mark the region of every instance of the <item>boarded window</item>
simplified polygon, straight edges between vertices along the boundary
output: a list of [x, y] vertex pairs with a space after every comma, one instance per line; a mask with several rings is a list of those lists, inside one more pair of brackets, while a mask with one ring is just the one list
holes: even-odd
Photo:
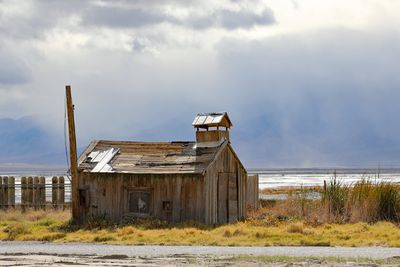
[[141, 191], [137, 190], [138, 191], [133, 191], [129, 192], [129, 211], [130, 213], [143, 214], [149, 214], [150, 212], [151, 199], [151, 195], [150, 191], [140, 190]]

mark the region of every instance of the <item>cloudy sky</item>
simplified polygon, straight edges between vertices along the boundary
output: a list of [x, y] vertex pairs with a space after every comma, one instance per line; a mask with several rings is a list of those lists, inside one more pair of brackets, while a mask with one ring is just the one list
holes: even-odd
[[400, 1], [392, 0], [268, 0], [213, 0], [61, 1], [0, 1], [0, 118], [12, 118], [31, 117], [62, 152], [63, 145], [65, 84], [71, 84], [76, 107], [76, 121], [79, 147], [83, 147], [92, 139], [113, 139], [153, 141], [193, 140], [192, 119], [197, 112], [228, 111], [233, 122], [232, 143], [247, 167], [400, 166]]

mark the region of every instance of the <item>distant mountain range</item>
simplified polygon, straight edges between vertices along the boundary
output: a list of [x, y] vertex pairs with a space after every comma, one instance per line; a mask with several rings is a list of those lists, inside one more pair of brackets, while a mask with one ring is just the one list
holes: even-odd
[[22, 117], [24, 118], [16, 119], [4, 118], [0, 119], [0, 164], [9, 163], [22, 163], [46, 165], [60, 165], [65, 164], [65, 153], [61, 138], [56, 137], [36, 122], [34, 118], [30, 117]]

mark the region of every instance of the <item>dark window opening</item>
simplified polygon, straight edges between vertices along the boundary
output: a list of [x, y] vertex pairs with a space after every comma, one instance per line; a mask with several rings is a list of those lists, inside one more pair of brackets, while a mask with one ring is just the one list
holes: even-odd
[[80, 206], [87, 206], [88, 204], [87, 194], [87, 190], [85, 189], [79, 189], [79, 202]]
[[170, 212], [172, 211], [172, 206], [171, 201], [163, 201], [162, 203], [163, 211]]
[[129, 192], [129, 212], [133, 213], [142, 214], [149, 214], [150, 212], [150, 207], [151, 203], [150, 202], [151, 200], [149, 191], [131, 191], [133, 192]]

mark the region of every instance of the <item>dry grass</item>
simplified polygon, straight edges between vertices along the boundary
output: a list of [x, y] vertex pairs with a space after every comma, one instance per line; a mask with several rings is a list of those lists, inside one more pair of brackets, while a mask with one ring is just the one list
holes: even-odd
[[63, 210], [65, 211], [59, 210], [59, 211], [51, 209], [46, 211], [47, 210], [27, 210], [26, 212], [22, 212], [18, 209], [12, 209], [4, 211], [0, 210], [0, 222], [9, 221], [19, 222], [32, 221], [39, 221], [45, 219], [45, 220], [66, 221], [70, 219], [71, 215], [69, 210]]
[[138, 245], [151, 244], [178, 245], [218, 245], [237, 246], [241, 245], [254, 246], [288, 245], [327, 246], [385, 246], [400, 247], [400, 229], [398, 225], [388, 222], [380, 222], [372, 224], [361, 223], [349, 224], [314, 224], [308, 221], [303, 221], [293, 218], [278, 218], [259, 211], [246, 221], [215, 227], [190, 223], [170, 225], [159, 221], [138, 221], [131, 225], [115, 226], [75, 229], [68, 227], [69, 212], [30, 212], [22, 214], [17, 211], [0, 213], [0, 240], [31, 240], [61, 242], [95, 242], [115, 244], [134, 244]]
[[[383, 182], [376, 183], [371, 180], [363, 179], [351, 186], [342, 184], [339, 179], [334, 179], [329, 182], [325, 188], [297, 188], [296, 190], [288, 191], [288, 198], [284, 200], [275, 200], [261, 201], [263, 208], [258, 212], [262, 215], [271, 215], [278, 218], [291, 218], [303, 220], [317, 224], [326, 223], [351, 223], [364, 222], [371, 223], [381, 221], [390, 221], [396, 223], [400, 223], [400, 185], [391, 183]], [[310, 200], [307, 196], [311, 192], [318, 192], [322, 195], [320, 200]]]
[[316, 191], [320, 191], [321, 187], [317, 186], [309, 186], [305, 187], [299, 186], [291, 186], [289, 187], [268, 188], [265, 188], [260, 190], [260, 194], [274, 195], [279, 194], [292, 194], [303, 191], [304, 190]]
[[323, 191], [322, 189], [322, 203], [325, 208], [325, 212], [328, 216], [328, 221], [347, 222], [356, 222], [361, 221], [370, 222], [374, 222], [382, 220], [400, 223], [400, 185], [392, 183], [384, 182], [375, 183], [373, 180], [363, 179], [353, 185], [353, 187], [349, 187], [342, 184], [337, 179], [333, 179]]
[[78, 228], [70, 223], [70, 211], [29, 211], [25, 213], [14, 210], [0, 212], [0, 240], [28, 240], [62, 242], [93, 242], [117, 244], [131, 244], [142, 245], [146, 244], [187, 245], [266, 246], [277, 245], [338, 246], [385, 246], [400, 247], [400, 230], [399, 226], [400, 210], [400, 189], [399, 185], [385, 183], [375, 184], [365, 179], [355, 184], [352, 188], [344, 186], [339, 182], [333, 180], [322, 192], [322, 200], [310, 200], [306, 197], [310, 189], [301, 188], [289, 194], [289, 199], [274, 201], [256, 211], [252, 211], [246, 221], [214, 227], [192, 222], [177, 224], [170, 224], [157, 220], [126, 221], [123, 225], [113, 225], [104, 216], [90, 219], [84, 227]]
[[23, 213], [19, 210], [9, 210], [5, 211], [0, 211], [0, 240], [24, 240], [47, 241], [51, 241], [60, 238], [66, 235], [56, 229], [66, 223], [70, 218], [70, 211], [56, 211], [52, 210], [48, 211], [38, 211], [30, 210]]

